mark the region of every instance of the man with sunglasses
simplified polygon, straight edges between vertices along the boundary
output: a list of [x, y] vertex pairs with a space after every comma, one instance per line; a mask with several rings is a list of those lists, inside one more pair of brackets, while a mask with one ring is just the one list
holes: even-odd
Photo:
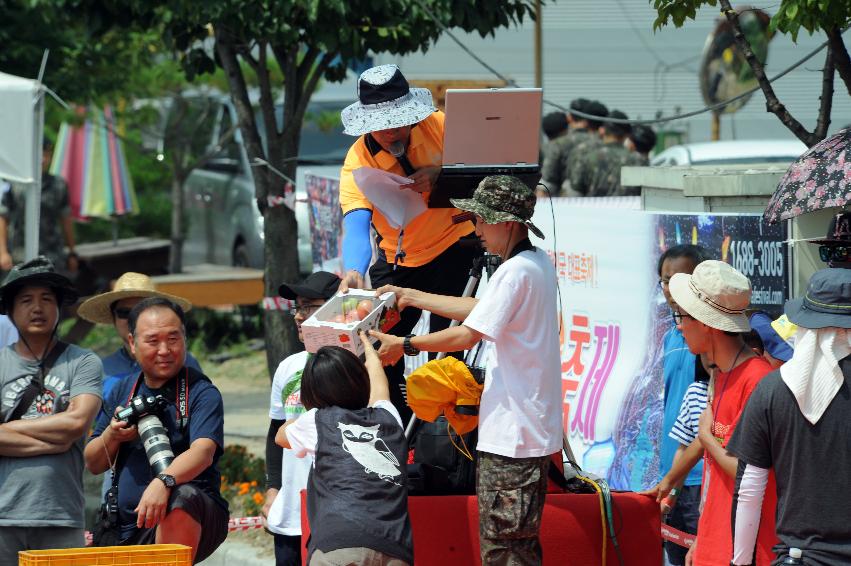
[[819, 245], [819, 255], [821, 260], [826, 263], [831, 268], [851, 268], [851, 212], [843, 212], [835, 215], [831, 220], [826, 238], [812, 241], [810, 242]]
[[[102, 359], [104, 372], [103, 395], [106, 399], [113, 387], [123, 379], [137, 377], [140, 371], [140, 366], [130, 351], [128, 318], [131, 310], [145, 298], [156, 297], [166, 298], [178, 304], [185, 311], [191, 310], [191, 303], [185, 299], [157, 291], [152, 279], [146, 275], [128, 271], [116, 280], [113, 290], [90, 298], [79, 306], [78, 315], [85, 320], [96, 324], [113, 325], [117, 334], [121, 338], [122, 344], [116, 351]], [[186, 365], [201, 372], [200, 363], [187, 351]]]
[[[287, 421], [293, 420], [306, 411], [300, 400], [301, 376], [309, 355], [305, 350], [291, 355], [282, 361], [274, 374], [271, 392], [269, 417], [270, 421], [266, 446], [266, 468], [267, 490], [262, 514], [266, 519], [267, 530], [274, 536], [276, 566], [301, 566], [301, 512], [300, 491], [305, 489], [312, 462], [310, 458], [296, 458], [291, 450], [285, 450], [275, 443], [275, 437], [280, 427]], [[342, 279], [332, 273], [320, 271], [310, 275], [301, 283], [286, 283], [279, 286], [279, 296], [295, 302], [294, 315], [299, 340], [303, 341], [301, 325], [307, 319], [338, 291]]]

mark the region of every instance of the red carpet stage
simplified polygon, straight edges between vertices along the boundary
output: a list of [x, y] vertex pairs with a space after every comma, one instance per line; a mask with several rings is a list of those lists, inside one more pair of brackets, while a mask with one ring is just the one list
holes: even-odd
[[[413, 527], [415, 562], [417, 566], [463, 566], [479, 564], [478, 525], [476, 496], [411, 496], [409, 500], [409, 510]], [[544, 553], [544, 565], [559, 566], [594, 566], [602, 564], [602, 528], [598, 495], [549, 493], [542, 521], [541, 536]], [[662, 563], [659, 506], [651, 498], [630, 493], [614, 493], [613, 498], [614, 516], [617, 538], [627, 566], [657, 566]], [[618, 566], [618, 561], [610, 539], [607, 550], [607, 566]], [[303, 541], [307, 540], [309, 528], [303, 504], [302, 511]]]

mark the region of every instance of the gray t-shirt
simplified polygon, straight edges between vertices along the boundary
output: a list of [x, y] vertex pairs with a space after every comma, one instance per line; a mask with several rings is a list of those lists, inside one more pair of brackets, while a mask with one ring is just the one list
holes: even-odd
[[771, 373], [760, 382], [750, 397], [739, 423], [726, 449], [745, 463], [764, 468], [774, 468], [777, 488], [776, 530], [780, 543], [774, 549], [785, 553], [791, 547], [802, 548], [805, 565], [830, 565], [851, 564], [851, 522], [849, 516], [851, 497], [848, 486], [851, 481], [851, 426], [848, 419], [851, 414], [851, 356], [840, 362], [845, 381], [819, 421], [813, 426], [803, 416], [792, 393], [782, 380], [779, 370]]
[[[0, 456], [0, 526], [37, 527], [49, 526], [84, 528], [84, 501], [82, 481], [84, 438], [80, 437], [65, 453], [21, 458]], [[70, 344], [50, 370], [43, 382], [47, 393], [37, 396], [21, 420], [45, 417], [66, 410], [70, 399], [81, 394], [92, 394], [101, 397], [103, 371], [100, 359], [92, 352]], [[14, 351], [14, 345], [0, 349], [0, 410], [3, 420], [12, 409], [18, 396], [38, 370], [38, 364], [33, 360], [24, 359]]]

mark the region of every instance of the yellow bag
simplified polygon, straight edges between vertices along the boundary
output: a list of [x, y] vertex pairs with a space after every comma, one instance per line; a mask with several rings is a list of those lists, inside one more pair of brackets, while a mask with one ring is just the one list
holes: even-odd
[[442, 359], [429, 361], [411, 373], [406, 382], [408, 404], [417, 416], [424, 421], [433, 422], [443, 413], [458, 435], [466, 434], [476, 428], [478, 421], [478, 415], [457, 414], [455, 406], [478, 406], [484, 386], [476, 382], [466, 364], [450, 355]]

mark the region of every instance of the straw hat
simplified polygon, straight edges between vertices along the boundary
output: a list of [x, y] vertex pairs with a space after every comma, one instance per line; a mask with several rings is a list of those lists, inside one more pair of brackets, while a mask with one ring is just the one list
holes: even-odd
[[676, 274], [670, 279], [669, 290], [677, 305], [689, 315], [710, 327], [729, 332], [748, 332], [750, 328], [749, 320], [745, 312], [751, 301], [751, 285], [748, 278], [725, 262], [714, 260], [700, 262], [691, 275], [683, 273]]
[[111, 305], [117, 301], [128, 298], [138, 298], [161, 297], [172, 301], [178, 305], [185, 311], [190, 311], [191, 303], [183, 298], [157, 291], [152, 279], [146, 275], [128, 271], [118, 278], [112, 291], [95, 296], [82, 303], [78, 309], [78, 316], [90, 322], [104, 324], [113, 324]]

